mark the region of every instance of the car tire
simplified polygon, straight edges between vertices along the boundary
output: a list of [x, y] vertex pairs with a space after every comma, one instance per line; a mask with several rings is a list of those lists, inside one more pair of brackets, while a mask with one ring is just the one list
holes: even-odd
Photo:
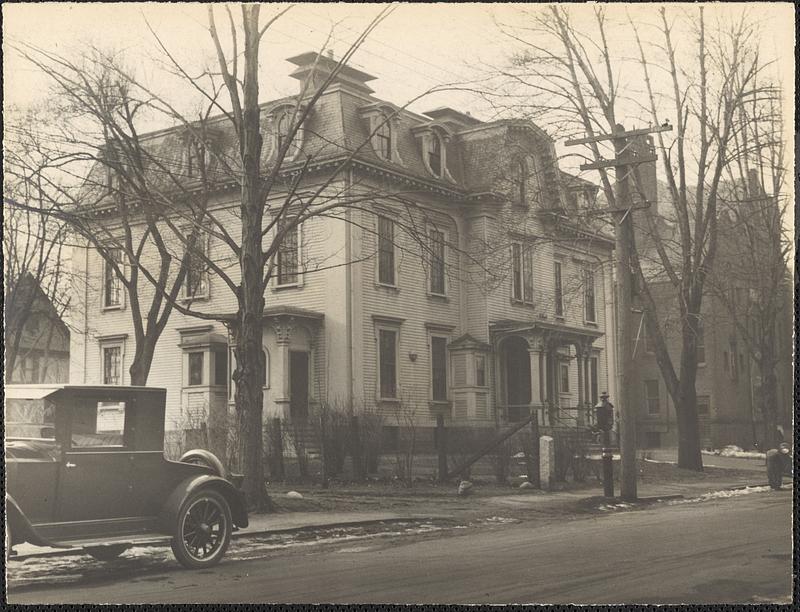
[[174, 555], [180, 564], [189, 569], [205, 568], [215, 565], [222, 559], [229, 545], [232, 531], [232, 523], [230, 507], [224, 496], [213, 489], [205, 488], [191, 494], [182, 505], [176, 520], [171, 544]]
[[111, 561], [117, 558], [130, 547], [126, 544], [122, 544], [118, 545], [100, 546], [86, 549], [85, 552], [97, 560], [106, 562]]
[[226, 471], [224, 466], [220, 460], [212, 453], [203, 449], [195, 449], [186, 452], [179, 459], [180, 462], [206, 466], [214, 470], [215, 475], [222, 477], [226, 477]]
[[5, 535], [5, 561], [7, 566], [9, 560], [11, 556], [12, 539], [10, 522], [6, 516]]

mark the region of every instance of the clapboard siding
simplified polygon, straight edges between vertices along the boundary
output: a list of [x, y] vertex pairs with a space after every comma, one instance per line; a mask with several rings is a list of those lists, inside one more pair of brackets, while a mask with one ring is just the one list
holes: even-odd
[[[458, 255], [459, 231], [451, 213], [434, 202], [425, 202], [412, 209], [398, 210], [389, 203], [381, 204], [372, 211], [361, 213], [361, 223], [365, 229], [362, 233], [361, 251], [365, 260], [361, 264], [361, 321], [363, 337], [363, 395], [365, 402], [376, 402], [378, 381], [378, 356], [375, 317], [389, 317], [403, 320], [399, 327], [398, 375], [399, 393], [406, 403], [418, 406], [418, 419], [428, 425], [435, 419], [428, 407], [431, 390], [429, 326], [441, 326], [440, 333], [454, 339], [463, 332], [459, 316], [461, 293], [461, 275]], [[446, 298], [429, 295], [429, 260], [425, 252], [427, 246], [420, 244], [422, 233], [413, 233], [407, 228], [433, 227], [446, 232]], [[377, 214], [395, 219], [396, 288], [379, 286], [377, 282]], [[387, 417], [395, 416], [396, 409], [389, 405], [378, 405]], [[410, 360], [412, 354], [416, 355], [415, 361]]]

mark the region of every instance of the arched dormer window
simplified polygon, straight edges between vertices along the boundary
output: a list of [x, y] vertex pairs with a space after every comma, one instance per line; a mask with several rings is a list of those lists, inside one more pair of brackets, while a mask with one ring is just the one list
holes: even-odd
[[436, 177], [441, 178], [442, 172], [442, 145], [441, 138], [435, 131], [428, 140], [425, 154], [429, 168]]
[[528, 167], [524, 158], [517, 158], [512, 165], [512, 194], [513, 202], [520, 206], [528, 206], [527, 193]]
[[398, 146], [398, 139], [400, 131], [400, 118], [398, 109], [392, 105], [384, 102], [379, 102], [360, 107], [359, 113], [362, 118], [368, 120], [368, 131], [370, 143], [374, 152], [379, 159], [403, 166]]
[[385, 115], [381, 113], [375, 137], [376, 151], [381, 158], [391, 162], [392, 156], [392, 149], [393, 145], [392, 140], [392, 128], [389, 118]]
[[277, 120], [276, 129], [276, 139], [277, 149], [280, 150], [289, 136], [291, 131], [291, 117], [288, 111], [280, 114]]
[[[265, 130], [265, 141], [271, 143], [270, 156], [275, 157], [290, 137], [295, 122], [300, 120], [304, 110], [303, 106], [299, 107], [295, 113], [295, 104], [286, 103], [273, 108], [267, 115], [270, 124]], [[283, 162], [293, 161], [302, 148], [305, 132], [304, 126], [300, 125], [289, 144]]]
[[434, 177], [444, 179], [451, 182], [455, 182], [448, 169], [447, 152], [447, 146], [450, 136], [449, 128], [439, 123], [431, 122], [416, 126], [411, 130], [420, 143], [423, 163], [426, 168]]

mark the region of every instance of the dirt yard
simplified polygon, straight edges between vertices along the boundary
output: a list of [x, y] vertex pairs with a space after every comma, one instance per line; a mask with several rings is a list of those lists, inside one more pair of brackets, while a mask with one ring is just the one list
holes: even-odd
[[[457, 497], [458, 480], [442, 484], [427, 478], [416, 479], [412, 487], [406, 487], [402, 481], [387, 479], [375, 479], [362, 483], [342, 482], [331, 480], [327, 489], [318, 484], [304, 484], [268, 483], [268, 489], [278, 512], [304, 512], [393, 511], [404, 514], [446, 515], [467, 519], [477, 518], [497, 511], [496, 502], [502, 498], [506, 516], [514, 506], [513, 499], [518, 495], [520, 502], [536, 497], [542, 498], [535, 505], [536, 511], [546, 514], [580, 514], [586, 512], [586, 505], [580, 500], [602, 494], [602, 483], [591, 474], [583, 482], [555, 482], [554, 492], [545, 492], [533, 489], [520, 489], [521, 477], [512, 478], [507, 484], [498, 484], [494, 479], [485, 477], [472, 480], [473, 486], [468, 496]], [[664, 484], [674, 485], [684, 483], [691, 485], [706, 484], [712, 490], [717, 482], [721, 484], [739, 480], [743, 482], [753, 481], [753, 472], [714, 468], [707, 468], [701, 473], [678, 469], [675, 465], [639, 461], [639, 482], [642, 486]], [[303, 499], [295, 499], [285, 496], [290, 490], [302, 494]], [[531, 504], [522, 504], [529, 510]], [[620, 490], [617, 482], [614, 490]]]

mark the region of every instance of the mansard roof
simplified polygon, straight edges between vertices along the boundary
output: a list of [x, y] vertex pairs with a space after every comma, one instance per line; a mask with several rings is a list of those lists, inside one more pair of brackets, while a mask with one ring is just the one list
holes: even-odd
[[[507, 171], [509, 156], [518, 149], [536, 157], [544, 207], [558, 207], [562, 176], [558, 171], [553, 142], [545, 132], [527, 120], [502, 120], [485, 122], [450, 108], [438, 108], [421, 115], [375, 97], [364, 83], [375, 78], [359, 69], [345, 67], [323, 95], [319, 98], [298, 135], [299, 151], [291, 160], [284, 160], [283, 172], [296, 171], [311, 155], [312, 167], [337, 163], [352, 154], [355, 168], [385, 175], [421, 188], [449, 194], [459, 199], [476, 199], [479, 194], [501, 195], [496, 187], [499, 176]], [[238, 148], [232, 125], [226, 116], [216, 116], [203, 124], [188, 124], [146, 135], [142, 138], [155, 160], [150, 164], [154, 185], [167, 187], [176, 180], [186, 187], [199, 180], [187, 176], [187, 142], [200, 140], [206, 142], [209, 180], [221, 188], [235, 185], [235, 175], [239, 171]], [[297, 104], [297, 95], [262, 103], [261, 121], [264, 138], [261, 160], [263, 168], [269, 167], [275, 148], [273, 144], [278, 117], [284, 112], [291, 113]], [[374, 109], [390, 114], [392, 137], [396, 139], [397, 159], [388, 160], [381, 158], [370, 143], [371, 129], [364, 113]], [[424, 151], [421, 140], [415, 133], [426, 129], [441, 130], [443, 153], [447, 170], [439, 177], [433, 175], [423, 159]], [[307, 52], [288, 60], [298, 66], [293, 74], [296, 78], [318, 80], [318, 75], [310, 68], [312, 61], [324, 73], [331, 70], [335, 60]], [[106, 184], [105, 169], [98, 163], [90, 174], [88, 184], [103, 189]]]

